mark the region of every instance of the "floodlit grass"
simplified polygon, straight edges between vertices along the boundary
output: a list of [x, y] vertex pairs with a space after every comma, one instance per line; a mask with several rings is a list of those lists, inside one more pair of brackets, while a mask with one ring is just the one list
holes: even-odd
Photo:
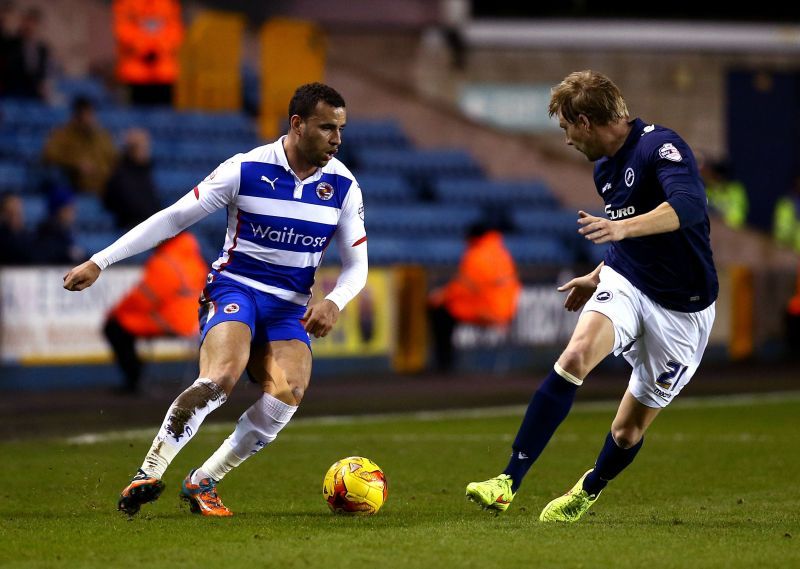
[[[4, 464], [0, 503], [0, 567], [228, 567], [357, 567], [363, 564], [378, 568], [545, 567], [656, 568], [800, 567], [800, 489], [800, 400], [796, 397], [781, 401], [762, 399], [719, 405], [676, 401], [655, 423], [636, 462], [610, 485], [588, 516], [576, 525], [544, 525], [537, 521], [541, 508], [553, 497], [566, 491], [593, 462], [613, 417], [613, 407], [576, 406], [526, 480], [511, 508], [499, 518], [484, 512], [464, 499], [464, 485], [496, 475], [503, 467], [522, 414], [519, 410], [479, 418], [456, 414], [427, 417], [413, 415], [326, 423], [312, 420], [290, 424], [274, 444], [228, 476], [220, 486], [220, 495], [237, 516], [229, 519], [208, 519], [191, 515], [176, 496], [182, 477], [214, 450], [232, 426], [208, 425], [177, 458], [164, 478], [168, 488], [157, 503], [146, 505], [133, 521], [115, 511], [117, 495], [139, 463], [154, 433], [136, 433], [88, 444], [54, 440], [0, 444]], [[383, 467], [389, 482], [389, 499], [380, 513], [370, 519], [332, 516], [320, 495], [324, 472], [337, 459], [351, 455], [365, 455]]]

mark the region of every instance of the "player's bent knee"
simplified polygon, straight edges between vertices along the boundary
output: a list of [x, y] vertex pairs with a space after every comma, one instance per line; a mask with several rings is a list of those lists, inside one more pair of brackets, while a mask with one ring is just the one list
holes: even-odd
[[304, 395], [305, 388], [298, 386], [292, 388], [291, 392], [294, 400], [295, 401], [294, 405], [299, 405]]
[[590, 371], [588, 359], [585, 352], [580, 344], [568, 346], [559, 358], [558, 362], [562, 369], [574, 376], [580, 379], [584, 378]]
[[207, 377], [225, 391], [226, 395], [229, 397], [238, 380], [240, 374], [236, 374], [231, 371], [222, 371], [215, 373], [209, 373], [204, 377]]
[[612, 427], [612, 435], [617, 446], [623, 449], [629, 449], [636, 445], [642, 439], [643, 433], [641, 429], [634, 427]]

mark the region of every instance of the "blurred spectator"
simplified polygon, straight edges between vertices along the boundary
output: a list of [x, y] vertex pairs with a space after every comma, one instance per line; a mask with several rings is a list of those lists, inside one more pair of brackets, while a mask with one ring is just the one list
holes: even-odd
[[429, 297], [429, 313], [433, 332], [435, 363], [438, 371], [447, 372], [452, 369], [454, 358], [452, 335], [457, 323], [466, 323], [482, 326], [507, 326], [514, 317], [521, 286], [514, 261], [504, 244], [501, 233], [485, 224], [478, 224], [470, 228], [467, 237], [467, 248], [460, 262], [457, 274], [448, 284], [432, 292]]
[[52, 189], [48, 198], [48, 217], [40, 223], [37, 229], [34, 251], [34, 261], [38, 264], [48, 264], [52, 265], [81, 263], [88, 258], [85, 250], [76, 244], [74, 230], [76, 215], [76, 209], [74, 201], [74, 195], [71, 190], [62, 186], [57, 186]]
[[13, 44], [14, 37], [10, 29], [9, 21], [14, 9], [13, 4], [9, 1], [0, 1], [0, 95], [6, 95], [8, 88], [8, 62], [10, 58], [10, 54]]
[[201, 255], [199, 243], [191, 233], [183, 232], [158, 246], [145, 265], [142, 279], [110, 312], [104, 327], [104, 333], [114, 352], [116, 361], [125, 379], [124, 392], [136, 393], [142, 374], [143, 364], [137, 353], [135, 343], [137, 338], [153, 338], [169, 336], [193, 337], [199, 333], [197, 313], [199, 296], [205, 284], [208, 268]]
[[153, 179], [149, 135], [145, 130], [136, 128], [126, 132], [122, 156], [107, 184], [103, 199], [104, 207], [113, 214], [118, 228], [127, 230], [160, 210], [161, 206]]
[[773, 235], [776, 241], [780, 244], [800, 252], [800, 176], [796, 176], [791, 191], [776, 202], [773, 220]]
[[32, 261], [31, 252], [33, 241], [33, 235], [25, 228], [25, 218], [23, 202], [19, 195], [10, 192], [0, 195], [0, 266], [17, 265], [28, 265]]
[[129, 86], [131, 102], [135, 104], [171, 104], [173, 85], [178, 77], [179, 63], [178, 53], [183, 37], [183, 28], [180, 3], [176, 0], [115, 0], [113, 5], [114, 15], [114, 30], [117, 43], [117, 77], [123, 83]]
[[72, 187], [76, 191], [98, 194], [102, 193], [116, 161], [116, 151], [111, 135], [97, 121], [92, 103], [88, 98], [80, 96], [74, 100], [72, 107], [72, 116], [66, 124], [55, 129], [46, 140], [43, 157], [46, 163], [59, 167], [67, 176]]
[[41, 10], [34, 8], [30, 8], [23, 13], [17, 33], [8, 42], [5, 80], [6, 84], [6, 95], [13, 97], [46, 99], [48, 90], [48, 80], [50, 72], [50, 51], [47, 45], [40, 39], [40, 29], [42, 18]]
[[712, 162], [704, 159], [701, 166], [701, 173], [705, 186], [709, 206], [720, 214], [724, 222], [731, 227], [738, 228], [745, 226], [749, 207], [749, 202], [745, 186], [739, 181], [730, 179], [729, 166], [723, 162]]

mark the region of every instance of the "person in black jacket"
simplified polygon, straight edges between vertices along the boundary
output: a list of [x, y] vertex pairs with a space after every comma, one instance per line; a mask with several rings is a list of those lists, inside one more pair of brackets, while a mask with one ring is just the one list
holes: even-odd
[[105, 208], [114, 216], [117, 227], [124, 230], [130, 229], [161, 209], [161, 205], [153, 179], [150, 155], [150, 138], [146, 130], [135, 128], [126, 132], [123, 155], [107, 184], [103, 200]]
[[0, 195], [0, 266], [19, 265], [26, 265], [32, 263], [32, 250], [33, 237], [30, 232], [26, 229], [24, 207], [21, 197], [12, 191]]
[[22, 16], [17, 34], [9, 41], [7, 59], [5, 66], [7, 75], [5, 79], [7, 95], [13, 97], [37, 99], [47, 99], [47, 82], [50, 72], [50, 48], [38, 37], [42, 18], [42, 14], [37, 8], [29, 8]]
[[34, 253], [34, 259], [37, 264], [48, 265], [71, 264], [84, 261], [87, 257], [86, 251], [76, 243], [74, 229], [76, 214], [74, 195], [68, 188], [61, 186], [55, 186], [49, 190], [48, 199], [48, 216], [38, 225]]

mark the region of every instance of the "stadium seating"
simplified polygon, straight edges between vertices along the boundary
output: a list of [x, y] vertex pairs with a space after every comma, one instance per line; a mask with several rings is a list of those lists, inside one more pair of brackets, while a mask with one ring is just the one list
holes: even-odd
[[79, 195], [75, 197], [76, 215], [76, 225], [81, 231], [94, 232], [104, 232], [113, 230], [115, 225], [113, 216], [105, 210], [101, 202], [95, 196], [89, 195]]
[[558, 206], [554, 197], [544, 183], [538, 180], [521, 180], [517, 181], [491, 180], [468, 178], [449, 178], [437, 180], [432, 186], [432, 194], [436, 201], [454, 204], [459, 203], [464, 203], [485, 205], [520, 206], [536, 206], [540, 208], [554, 208]]
[[459, 261], [464, 249], [464, 240], [457, 237], [444, 237], [435, 239], [407, 237], [370, 237], [368, 244], [368, 249], [371, 265], [388, 265], [400, 263], [406, 263], [428, 265], [456, 265]]
[[23, 166], [12, 161], [4, 161], [0, 163], [0, 192], [10, 191], [19, 192], [25, 192], [28, 180], [27, 169]]
[[570, 265], [578, 260], [578, 254], [561, 240], [553, 237], [509, 235], [504, 237], [507, 248], [516, 262], [521, 265]]
[[[472, 155], [462, 149], [415, 149], [397, 122], [390, 119], [368, 120], [351, 120], [346, 127], [339, 158], [355, 172], [364, 195], [371, 264], [418, 263], [425, 265], [454, 265], [459, 262], [469, 225], [488, 218], [508, 220], [512, 233], [505, 237], [510, 250], [520, 264], [568, 263], [602, 254], [602, 248], [585, 248], [575, 230], [575, 213], [558, 209], [558, 203], [541, 180], [488, 180]], [[98, 102], [98, 120], [121, 141], [125, 130], [135, 126], [147, 129], [153, 136], [154, 179], [165, 206], [185, 195], [223, 160], [264, 143], [257, 138], [253, 120], [241, 113], [177, 112], [169, 108], [128, 108], [116, 106], [97, 80], [64, 82], [65, 100], [80, 92]], [[18, 191], [24, 195], [29, 224], [33, 227], [46, 215], [46, 200], [37, 193], [45, 171], [38, 162], [48, 131], [68, 119], [68, 106], [48, 106], [37, 102], [0, 100], [0, 191]], [[106, 246], [117, 236], [112, 219], [95, 196], [78, 196], [76, 202], [80, 244], [92, 253]], [[223, 244], [227, 213], [221, 209], [193, 227], [209, 262], [217, 257]], [[339, 261], [335, 244], [326, 253], [326, 263]]]
[[440, 179], [448, 177], [469, 178], [483, 178], [482, 170], [471, 154], [459, 149], [444, 149], [428, 150], [395, 148], [391, 149], [366, 147], [368, 148], [354, 150], [355, 164], [359, 172], [366, 172], [374, 174], [393, 174], [402, 176], [415, 187], [421, 197], [430, 192], [430, 186]]
[[429, 236], [444, 235], [463, 238], [468, 227], [472, 224], [480, 220], [482, 212], [477, 206], [452, 206], [440, 204], [417, 204], [413, 205], [387, 205], [371, 207], [365, 216], [367, 229], [369, 233], [392, 234], [410, 236]]
[[0, 158], [27, 164], [32, 164], [39, 160], [43, 149], [46, 136], [46, 132], [37, 132], [22, 130], [18, 132], [2, 129], [0, 132]]
[[22, 198], [24, 213], [27, 227], [34, 230], [40, 221], [44, 220], [47, 215], [47, 204], [44, 197], [35, 195], [23, 195]]
[[372, 204], [402, 204], [416, 202], [418, 198], [414, 187], [409, 184], [402, 176], [394, 174], [385, 174], [387, 175], [365, 173], [357, 175], [357, 179], [362, 191], [366, 205], [371, 208]]
[[396, 121], [386, 119], [368, 120], [356, 120], [349, 120], [342, 136], [343, 143], [339, 150], [337, 157], [350, 167], [357, 167], [357, 150], [363, 148], [396, 150], [409, 148], [410, 144], [401, 127]]
[[156, 165], [154, 172], [154, 182], [159, 192], [161, 199], [164, 204], [174, 203], [178, 199], [191, 190], [203, 179], [211, 172], [201, 167], [194, 167], [183, 168], [173, 167], [171, 168], [165, 165]]
[[525, 235], [547, 235], [568, 238], [578, 236], [577, 231], [580, 227], [577, 223], [577, 213], [571, 210], [562, 210], [558, 209], [546, 210], [529, 208], [514, 208], [511, 212], [512, 222], [517, 231]]

